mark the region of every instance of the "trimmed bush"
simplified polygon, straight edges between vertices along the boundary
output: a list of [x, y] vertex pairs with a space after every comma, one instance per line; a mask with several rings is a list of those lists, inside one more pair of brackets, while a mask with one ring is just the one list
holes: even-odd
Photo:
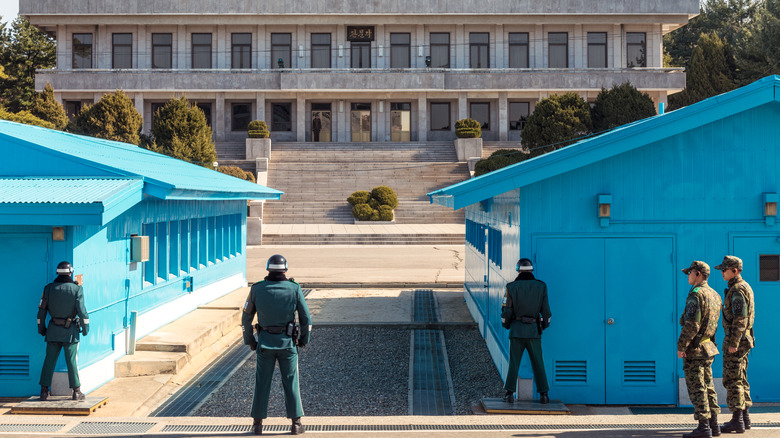
[[374, 188], [371, 192], [363, 191], [356, 191], [346, 200], [353, 206], [352, 211], [354, 218], [360, 221], [393, 221], [393, 210], [398, 206], [398, 200], [394, 191], [389, 186], [379, 186]]
[[456, 121], [455, 125], [456, 133], [457, 138], [477, 138], [481, 137], [481, 126], [479, 122], [471, 118], [467, 118]]
[[6, 120], [29, 125], [39, 126], [50, 129], [55, 129], [55, 125], [52, 123], [41, 119], [33, 115], [27, 111], [21, 111], [17, 113], [13, 113], [9, 112], [0, 106], [0, 119]]
[[269, 138], [270, 134], [266, 122], [258, 120], [252, 120], [248, 125], [248, 138]]
[[392, 221], [394, 216], [393, 214], [393, 210], [390, 206], [386, 205], [381, 205], [378, 210], [378, 220], [381, 221]]
[[[115, 92], [103, 95], [99, 101], [93, 105], [86, 105], [68, 126], [68, 130], [74, 133], [137, 145], [141, 144], [139, 134], [142, 127], [142, 116], [136, 109], [133, 101], [121, 89]], [[162, 145], [159, 134], [153, 131], [158, 143]]]
[[234, 177], [252, 182], [256, 182], [255, 176], [250, 172], [244, 170], [236, 166], [218, 166], [217, 171]]
[[525, 160], [531, 157], [531, 155], [521, 151], [509, 149], [502, 149], [494, 152], [490, 157], [478, 161], [475, 165], [475, 177], [482, 175]]
[[397, 197], [395, 193], [390, 187], [386, 186], [379, 186], [372, 189], [371, 193], [371, 197], [376, 200], [382, 205], [387, 205], [394, 209], [398, 206], [398, 201]]
[[49, 122], [53, 124], [57, 130], [63, 130], [67, 125], [69, 121], [65, 110], [62, 105], [54, 97], [54, 92], [51, 84], [47, 82], [43, 91], [39, 93], [34, 97], [32, 106], [29, 111], [33, 115], [41, 119]]
[[368, 221], [377, 220], [379, 216], [379, 213], [367, 204], [358, 204], [353, 207], [352, 212], [354, 217], [358, 220], [364, 221]]
[[347, 198], [347, 201], [349, 204], [354, 206], [360, 204], [367, 204], [371, 198], [371, 193], [367, 191], [357, 191]]

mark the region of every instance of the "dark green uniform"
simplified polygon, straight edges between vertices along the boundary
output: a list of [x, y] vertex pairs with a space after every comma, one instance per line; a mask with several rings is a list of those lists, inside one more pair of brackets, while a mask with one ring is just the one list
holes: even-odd
[[695, 420], [707, 420], [714, 414], [720, 413], [712, 373], [712, 365], [715, 355], [719, 354], [714, 338], [717, 329], [721, 303], [721, 297], [705, 282], [692, 286], [687, 298], [685, 310], [680, 320], [682, 328], [678, 341], [677, 350], [685, 352], [683, 367], [688, 393], [695, 410], [694, 414]]
[[549, 326], [551, 314], [547, 294], [547, 288], [544, 282], [535, 279], [531, 273], [521, 273], [515, 281], [507, 284], [502, 309], [502, 325], [509, 330], [510, 352], [510, 358], [504, 388], [508, 391], [514, 392], [519, 368], [524, 351], [528, 349], [538, 393], [545, 393], [549, 391], [549, 387], [544, 366], [542, 351], [540, 328], [545, 328]]
[[[743, 410], [752, 406], [752, 400], [750, 396], [750, 389], [747, 379], [748, 353], [754, 346], [753, 326], [754, 320], [754, 295], [751, 287], [741, 276], [737, 276], [728, 281], [728, 287], [725, 291], [725, 299], [723, 305], [723, 325], [725, 333], [723, 363], [723, 383], [727, 391], [727, 403], [730, 411]], [[737, 352], [731, 354], [728, 350], [729, 347], [737, 348]]]
[[[40, 377], [40, 386], [50, 387], [54, 370], [60, 351], [64, 350], [70, 388], [80, 388], [80, 382], [78, 373], [77, 356], [80, 331], [86, 336], [89, 329], [89, 321], [84, 301], [83, 289], [68, 276], [58, 276], [53, 283], [48, 284], [44, 289], [38, 315], [38, 332], [45, 337], [47, 344], [46, 354]], [[47, 326], [47, 312], [51, 317]]]
[[[297, 312], [301, 329], [300, 342], [301, 346], [308, 344], [311, 323], [308, 309], [300, 285], [290, 280], [272, 281], [268, 279], [252, 285], [242, 316], [242, 323], [244, 343], [257, 349], [256, 383], [251, 416], [256, 419], [266, 419], [271, 383], [276, 360], [278, 360], [285, 397], [286, 413], [288, 418], [298, 418], [303, 416], [298, 379], [298, 357], [297, 348], [286, 331], [276, 333], [278, 327], [285, 327], [289, 322], [294, 321]], [[256, 312], [260, 329], [257, 341], [253, 334], [252, 322]]]

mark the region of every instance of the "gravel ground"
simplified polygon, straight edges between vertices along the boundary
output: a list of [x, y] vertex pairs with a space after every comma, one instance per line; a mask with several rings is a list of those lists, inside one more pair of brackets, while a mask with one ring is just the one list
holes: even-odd
[[490, 397], [502, 397], [504, 393], [502, 380], [490, 356], [484, 340], [476, 328], [446, 328], [444, 332], [447, 351], [455, 398], [455, 415], [465, 415], [472, 414], [471, 406], [478, 404], [481, 398]]

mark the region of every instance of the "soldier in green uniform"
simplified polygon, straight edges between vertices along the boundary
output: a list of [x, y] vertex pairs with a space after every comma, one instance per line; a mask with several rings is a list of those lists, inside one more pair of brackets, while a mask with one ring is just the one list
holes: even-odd
[[[292, 280], [286, 278], [285, 273], [288, 269], [286, 259], [280, 255], [273, 255], [267, 262], [268, 276], [262, 281], [253, 285], [245, 304], [242, 319], [242, 326], [244, 343], [257, 352], [256, 383], [251, 415], [254, 419], [253, 432], [257, 435], [262, 434], [262, 420], [267, 418], [269, 395], [275, 364], [278, 360], [284, 392], [287, 417], [292, 419], [291, 434], [296, 435], [306, 432], [299, 419], [304, 415], [301, 403], [298, 376], [298, 348], [302, 348], [309, 342], [311, 323], [308, 309], [300, 285]], [[252, 323], [255, 313], [257, 313], [258, 340], [254, 337]], [[296, 312], [300, 323], [300, 335], [293, 330]]]
[[[58, 264], [56, 271], [58, 275], [56, 279], [45, 287], [42, 296], [37, 317], [38, 332], [45, 337], [47, 344], [46, 353], [39, 382], [41, 386], [40, 401], [47, 401], [55, 366], [61, 350], [64, 350], [69, 382], [73, 400], [84, 400], [85, 396], [80, 390], [80, 382], [78, 373], [77, 356], [80, 331], [85, 337], [89, 330], [89, 320], [85, 305], [82, 287], [72, 279], [73, 267], [69, 262], [65, 261]], [[47, 327], [47, 312], [51, 317]]]
[[541, 336], [542, 330], [549, 327], [551, 314], [548, 301], [546, 284], [533, 276], [533, 263], [528, 258], [521, 258], [517, 264], [518, 275], [514, 282], [507, 283], [503, 302], [501, 318], [503, 327], [509, 329], [510, 353], [510, 358], [504, 387], [506, 391], [504, 401], [510, 403], [514, 402], [514, 395], [519, 367], [524, 351], [528, 349], [537, 389], [540, 394], [540, 402], [544, 404], [549, 403], [548, 391], [549, 387], [544, 366], [542, 351]]
[[677, 343], [678, 357], [683, 358], [683, 367], [688, 393], [695, 410], [694, 418], [699, 421], [699, 426], [690, 433], [684, 434], [682, 438], [693, 438], [719, 436], [720, 432], [717, 416], [720, 411], [713, 382], [712, 365], [715, 355], [719, 354], [714, 338], [718, 325], [721, 303], [721, 298], [707, 283], [710, 272], [709, 265], [701, 261], [693, 261], [689, 267], [681, 271], [688, 275], [688, 283], [692, 286], [687, 297], [685, 309], [680, 319], [682, 329]]
[[733, 432], [741, 433], [750, 428], [750, 420], [748, 411], [752, 404], [749, 385], [747, 381], [748, 354], [754, 346], [754, 335], [753, 331], [754, 315], [754, 295], [751, 287], [741, 276], [743, 266], [741, 258], [733, 256], [725, 256], [722, 263], [714, 268], [721, 271], [723, 278], [727, 283], [728, 287], [725, 291], [725, 297], [723, 305], [723, 324], [725, 335], [723, 346], [723, 383], [727, 391], [727, 404], [733, 415], [731, 420], [723, 425], [721, 431], [729, 433]]

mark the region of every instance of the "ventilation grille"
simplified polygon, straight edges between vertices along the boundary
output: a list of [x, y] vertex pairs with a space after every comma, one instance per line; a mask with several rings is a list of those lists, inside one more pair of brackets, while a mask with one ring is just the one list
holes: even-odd
[[587, 361], [555, 361], [554, 375], [555, 383], [558, 384], [570, 385], [585, 384], [587, 383]]
[[0, 379], [24, 379], [29, 378], [29, 369], [30, 367], [28, 355], [0, 355]]
[[656, 384], [656, 366], [655, 361], [625, 361], [623, 368], [623, 383], [629, 385], [633, 385]]

